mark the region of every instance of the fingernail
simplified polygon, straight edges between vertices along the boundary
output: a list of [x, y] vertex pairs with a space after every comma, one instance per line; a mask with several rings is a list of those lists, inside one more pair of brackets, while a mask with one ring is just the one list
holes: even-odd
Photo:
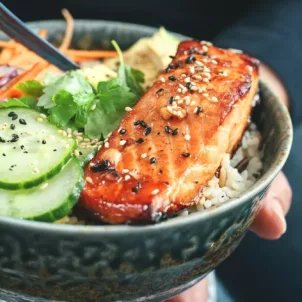
[[275, 202], [272, 206], [272, 210], [277, 217], [282, 226], [281, 228], [282, 232], [281, 235], [282, 235], [286, 232], [287, 226], [286, 220], [285, 219], [283, 210], [279, 202]]

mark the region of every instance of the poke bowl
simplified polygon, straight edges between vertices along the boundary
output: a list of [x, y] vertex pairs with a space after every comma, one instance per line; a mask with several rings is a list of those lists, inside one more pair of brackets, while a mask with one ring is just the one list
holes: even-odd
[[[292, 128], [288, 111], [281, 101], [264, 83], [259, 83], [259, 102], [253, 111], [251, 124], [245, 132], [239, 148], [233, 157], [225, 157], [222, 164], [226, 178], [221, 181], [221, 174], [213, 177], [196, 206], [183, 209], [173, 216], [148, 224], [127, 224], [113, 225], [102, 223], [95, 223], [93, 219], [86, 222], [77, 208], [62, 217], [62, 208], [47, 215], [37, 215], [38, 219], [25, 220], [13, 215], [0, 214], [0, 296], [10, 301], [80, 301], [163, 301], [188, 289], [205, 277], [233, 252], [243, 238], [259, 209], [261, 200], [270, 184], [282, 168], [288, 156], [292, 141]], [[73, 40], [73, 48], [109, 49], [111, 40], [117, 41], [121, 49], [127, 49], [141, 39], [153, 36], [158, 30], [149, 27], [115, 22], [87, 20], [75, 21]], [[47, 28], [49, 40], [56, 44], [62, 37], [65, 30], [65, 23], [60, 21], [42, 21], [29, 24], [36, 31]], [[54, 186], [57, 191], [68, 189], [68, 182]], [[58, 217], [55, 223], [44, 222], [54, 215]], [[181, 41], [189, 38], [172, 34]], [[47, 191], [49, 196], [56, 196], [56, 192]], [[25, 203], [29, 195], [25, 195], [21, 202]], [[72, 178], [76, 172], [72, 171], [67, 176]], [[44, 201], [36, 199], [37, 204]], [[250, 156], [247, 161], [244, 154]], [[27, 190], [26, 186], [18, 189]], [[50, 186], [41, 189], [49, 190]], [[84, 185], [78, 182], [79, 187]]]

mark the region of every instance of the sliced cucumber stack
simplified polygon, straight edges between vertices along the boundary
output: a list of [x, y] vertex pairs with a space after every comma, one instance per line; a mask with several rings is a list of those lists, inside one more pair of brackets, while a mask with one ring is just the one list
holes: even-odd
[[10, 190], [0, 190], [0, 215], [24, 219], [51, 222], [61, 219], [69, 213], [77, 201], [84, 184], [83, 175], [83, 170], [77, 159], [73, 158], [66, 165], [61, 171], [61, 172], [48, 181], [37, 187], [31, 189], [14, 191]]
[[76, 145], [73, 139], [66, 137], [54, 126], [49, 124], [46, 119], [42, 119], [39, 113], [33, 110], [24, 108], [10, 108], [6, 109], [0, 109], [0, 188], [4, 189], [13, 190], [31, 188], [45, 182], [49, 179], [57, 174], [71, 157]]

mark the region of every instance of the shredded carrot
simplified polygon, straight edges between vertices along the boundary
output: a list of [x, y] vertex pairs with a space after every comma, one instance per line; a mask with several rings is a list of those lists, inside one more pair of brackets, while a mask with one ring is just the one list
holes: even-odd
[[6, 49], [2, 50], [2, 51], [0, 55], [0, 64], [6, 65], [7, 64], [8, 64], [13, 56], [13, 51], [10, 49]]
[[101, 51], [95, 50], [88, 51], [86, 50], [79, 50], [69, 49], [65, 51], [68, 56], [73, 56], [78, 58], [89, 59], [101, 59], [106, 58], [115, 57], [117, 56], [117, 52], [116, 51], [104, 50], [99, 50]]
[[16, 43], [12, 43], [15, 42], [11, 40], [9, 41], [0, 41], [0, 48], [7, 49], [15, 49], [16, 47]]
[[74, 20], [72, 16], [68, 10], [63, 8], [62, 13], [66, 21], [66, 29], [64, 38], [60, 47], [58, 48], [62, 51], [63, 51], [67, 50], [70, 46], [72, 40], [74, 25]]
[[15, 97], [15, 95], [18, 91], [14, 88], [17, 83], [33, 79], [45, 68], [50, 64], [46, 62], [37, 62], [32, 68], [21, 74], [16, 77], [10, 81], [9, 81], [7, 85], [3, 86], [0, 90], [0, 99], [11, 97]]
[[42, 29], [41, 31], [40, 29], [39, 35], [40, 37], [46, 39], [48, 35], [48, 33], [47, 29]]

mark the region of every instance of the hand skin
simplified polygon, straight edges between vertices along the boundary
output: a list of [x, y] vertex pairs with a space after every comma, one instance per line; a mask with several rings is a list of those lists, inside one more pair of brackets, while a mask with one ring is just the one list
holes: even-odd
[[[280, 238], [286, 231], [286, 223], [285, 216], [289, 210], [291, 203], [292, 193], [291, 188], [284, 174], [281, 171], [272, 183], [265, 197], [262, 201], [262, 206], [257, 216], [249, 229], [256, 233], [259, 237], [270, 240], [275, 240]], [[279, 96], [282, 101], [289, 107], [289, 100], [288, 95], [278, 76], [267, 66], [261, 63], [260, 70], [260, 77], [270, 88], [275, 94]], [[207, 302], [207, 279], [205, 279], [187, 291], [178, 296], [167, 301], [169, 302]]]

